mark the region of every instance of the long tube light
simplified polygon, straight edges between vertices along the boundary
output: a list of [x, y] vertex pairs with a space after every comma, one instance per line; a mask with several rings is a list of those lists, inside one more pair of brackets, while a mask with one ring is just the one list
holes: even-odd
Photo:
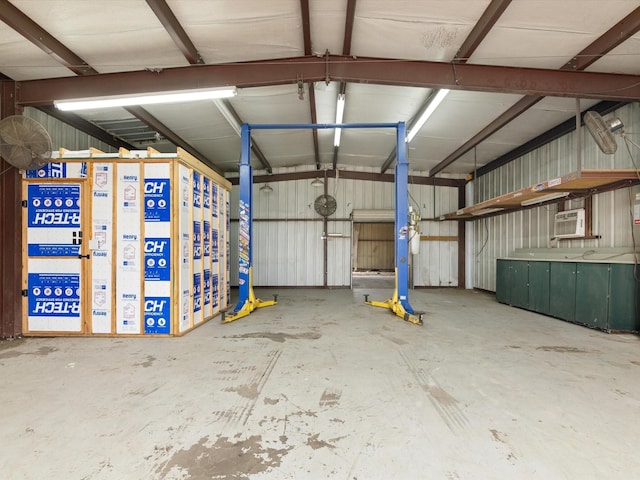
[[571, 192], [555, 192], [544, 195], [525, 200], [521, 202], [521, 206], [528, 206], [552, 200], [563, 198], [568, 196]]
[[213, 102], [235, 132], [236, 132], [238, 136], [241, 136], [241, 126], [235, 115], [234, 115], [226, 101], [222, 99], [213, 99]]
[[[344, 94], [339, 94], [337, 99], [336, 120], [336, 124], [342, 123], [343, 119], [345, 104], [346, 99]], [[339, 147], [340, 143], [341, 133], [341, 128], [336, 128], [334, 136], [334, 147]]]
[[434, 112], [450, 91], [449, 89], [440, 89], [430, 102], [428, 104], [418, 119], [409, 131], [406, 137], [406, 143], [410, 143], [415, 136]]
[[84, 98], [67, 100], [58, 100], [54, 101], [55, 108], [65, 111], [71, 111], [84, 110], [96, 108], [107, 108], [156, 104], [186, 102], [222, 98], [228, 98], [236, 95], [237, 91], [235, 87], [226, 87], [222, 88], [188, 90], [182, 91], [175, 91], [136, 95], [123, 95], [103, 97]]

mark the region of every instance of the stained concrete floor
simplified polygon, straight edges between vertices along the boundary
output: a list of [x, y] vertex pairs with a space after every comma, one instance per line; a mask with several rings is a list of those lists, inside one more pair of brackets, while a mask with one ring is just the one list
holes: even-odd
[[[492, 295], [473, 291], [423, 290], [410, 292], [413, 307], [427, 312], [424, 327], [408, 324], [387, 311], [362, 304], [362, 285], [350, 290], [280, 290], [279, 305], [258, 310], [249, 317], [224, 326], [216, 319], [181, 338], [36, 338], [0, 343], [0, 479], [120, 479], [336, 479], [345, 480], [398, 479], [640, 479], [640, 340], [634, 335], [609, 335], [496, 303]], [[390, 292], [372, 289], [373, 299], [385, 300]], [[266, 299], [272, 291], [256, 291]]]

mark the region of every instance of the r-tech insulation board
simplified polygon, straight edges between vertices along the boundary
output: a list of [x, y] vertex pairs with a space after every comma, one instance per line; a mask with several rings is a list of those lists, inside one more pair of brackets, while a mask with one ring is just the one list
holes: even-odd
[[229, 208], [231, 183], [180, 148], [173, 154], [159, 153], [152, 149], [132, 152], [122, 149], [116, 154], [106, 154], [93, 149], [76, 153], [62, 149], [54, 160], [40, 170], [26, 172], [23, 181], [23, 226], [25, 230], [23, 250], [23, 335], [49, 335], [168, 336], [181, 335], [214, 317], [230, 305], [229, 266]]

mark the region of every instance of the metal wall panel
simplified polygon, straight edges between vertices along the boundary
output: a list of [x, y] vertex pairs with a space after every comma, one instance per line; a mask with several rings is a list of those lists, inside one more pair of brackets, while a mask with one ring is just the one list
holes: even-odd
[[[467, 258], [467, 262], [475, 262], [474, 287], [495, 291], [496, 258], [506, 257], [517, 248], [548, 248], [553, 234], [553, 224], [558, 205], [548, 205], [514, 213], [473, 221], [474, 249], [473, 258]], [[498, 195], [572, 172], [577, 170], [576, 149], [576, 133], [573, 132], [477, 179], [474, 185], [478, 201], [483, 201]], [[581, 240], [562, 240], [562, 248], [633, 247], [631, 213], [636, 193], [640, 193], [640, 187], [636, 186], [593, 196], [593, 235], [600, 235], [601, 239]], [[634, 168], [622, 139], [618, 137], [618, 151], [613, 155], [604, 155], [597, 148], [593, 140], [583, 127], [582, 132], [582, 168], [606, 169], [611, 168]], [[634, 103], [626, 106], [611, 115], [622, 118], [626, 130], [631, 132], [640, 127], [640, 104]], [[583, 207], [583, 198], [566, 202], [567, 209]], [[634, 159], [638, 157], [638, 150], [631, 146]], [[635, 230], [636, 243], [640, 237], [640, 231]]]
[[115, 153], [117, 149], [82, 132], [67, 124], [36, 109], [31, 107], [24, 108], [24, 115], [29, 117], [39, 122], [46, 129], [50, 136], [52, 141], [52, 147], [54, 151], [63, 148], [70, 150], [85, 150], [92, 147], [107, 153]]
[[[324, 285], [323, 261], [324, 249], [322, 217], [315, 212], [313, 204], [316, 197], [324, 192], [324, 188], [311, 187], [311, 180], [295, 180], [284, 182], [269, 182], [274, 191], [268, 193], [260, 190], [261, 184], [255, 184], [253, 192], [254, 208], [254, 284], [271, 286]], [[344, 179], [327, 178], [327, 192], [336, 198], [337, 204], [336, 212], [328, 218], [327, 233], [341, 233], [342, 237], [327, 238], [327, 283], [329, 287], [349, 286], [351, 282], [352, 246], [350, 214], [353, 209], [394, 209], [394, 183]], [[421, 242], [425, 252], [416, 257], [416, 268], [422, 268], [428, 275], [419, 275], [414, 280], [415, 286], [457, 285], [457, 245], [450, 245], [451, 242]], [[410, 203], [419, 210], [422, 217], [429, 218], [457, 208], [458, 193], [456, 188], [419, 185], [410, 185], [411, 198]], [[238, 188], [234, 186], [231, 197], [231, 241], [231, 283], [237, 286], [237, 244]], [[457, 222], [437, 222], [422, 220], [421, 225], [422, 234], [448, 236], [457, 235]], [[293, 169], [283, 169], [273, 173], [288, 173]]]

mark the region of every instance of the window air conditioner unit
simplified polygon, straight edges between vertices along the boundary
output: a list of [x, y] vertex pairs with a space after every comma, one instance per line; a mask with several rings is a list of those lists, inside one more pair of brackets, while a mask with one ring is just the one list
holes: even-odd
[[585, 212], [584, 208], [559, 212], [555, 214], [554, 231], [554, 238], [562, 238], [583, 237], [585, 234]]

